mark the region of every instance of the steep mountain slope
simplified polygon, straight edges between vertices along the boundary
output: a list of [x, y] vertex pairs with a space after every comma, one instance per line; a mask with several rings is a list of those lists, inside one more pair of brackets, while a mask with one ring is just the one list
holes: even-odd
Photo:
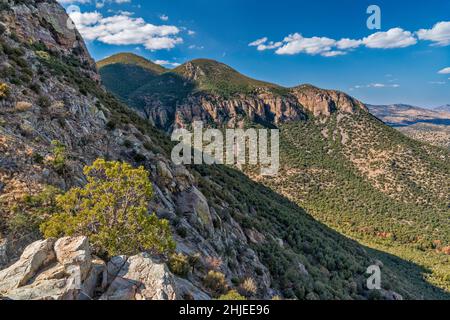
[[125, 101], [128, 99], [129, 93], [134, 91], [141, 87], [143, 83], [147, 83], [166, 71], [166, 69], [159, 65], [153, 63], [139, 56], [129, 53], [124, 53], [120, 54], [116, 54], [101, 61], [98, 65], [103, 82], [107, 84], [109, 88]]
[[416, 140], [425, 142], [435, 146], [440, 146], [445, 148], [450, 149], [450, 125], [436, 125], [424, 123], [418, 123], [411, 126], [396, 128], [401, 132], [409, 137]]
[[[146, 95], [148, 85], [144, 85], [129, 96], [143, 104], [131, 104], [152, 122], [168, 131], [175, 127], [189, 127], [193, 120], [201, 120], [210, 127], [245, 127], [258, 125], [281, 128], [281, 154], [282, 170], [278, 176], [270, 179], [260, 177], [254, 168], [244, 168], [245, 172], [254, 180], [267, 186], [303, 207], [327, 225], [367, 244], [414, 261], [431, 270], [427, 278], [442, 287], [450, 290], [449, 273], [449, 256], [450, 234], [448, 198], [448, 182], [450, 178], [450, 155], [448, 151], [422, 144], [407, 138], [371, 115], [362, 103], [341, 92], [321, 89], [306, 85], [288, 89], [250, 79], [219, 63], [206, 60], [195, 60], [177, 68], [178, 82], [184, 89], [188, 83], [192, 89], [168, 102], [157, 98], [165, 95], [164, 86], [151, 90], [152, 95], [147, 96], [148, 105], [140, 98]], [[153, 119], [163, 113], [165, 121], [162, 125]], [[169, 72], [165, 76], [175, 76], [173, 72]]]
[[[250, 180], [242, 173], [231, 168], [204, 166], [189, 168], [174, 165], [169, 159], [171, 144], [166, 136], [106, 92], [98, 83], [98, 74], [78, 32], [67, 28], [67, 16], [56, 0], [26, 1], [2, 1], [0, 20], [0, 165], [0, 239], [0, 264], [8, 264], [25, 245], [40, 237], [37, 226], [54, 212], [53, 194], [87, 183], [81, 168], [100, 157], [125, 161], [146, 167], [152, 181], [155, 195], [149, 210], [170, 221], [178, 249], [194, 261], [187, 276], [185, 287], [214, 294], [204, 280], [207, 273], [212, 270], [223, 273], [228, 289], [238, 288], [247, 278], [257, 285], [253, 297], [268, 298], [277, 295], [290, 298], [311, 299], [339, 299], [398, 298], [397, 292], [406, 298], [446, 298], [449, 294], [423, 281], [421, 269], [415, 264], [366, 248], [319, 223], [296, 204], [263, 185]], [[383, 291], [369, 291], [365, 286], [365, 270], [373, 263], [383, 267]], [[349, 97], [331, 92], [322, 96], [322, 100], [340, 99], [323, 112], [342, 106], [354, 108]], [[287, 111], [283, 103], [278, 119], [300, 116]], [[280, 103], [274, 96], [267, 101]], [[264, 98], [255, 98], [259, 103]], [[193, 298], [189, 293], [184, 298]]]

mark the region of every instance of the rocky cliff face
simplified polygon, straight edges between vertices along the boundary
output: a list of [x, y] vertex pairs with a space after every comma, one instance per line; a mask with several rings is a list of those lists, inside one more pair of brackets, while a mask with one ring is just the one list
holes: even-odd
[[114, 59], [114, 64], [109, 63], [107, 71], [103, 66], [109, 59], [99, 62], [100, 72], [104, 74], [105, 85], [113, 92], [120, 96], [136, 109], [153, 124], [169, 132], [178, 127], [187, 127], [195, 120], [202, 121], [206, 124], [218, 127], [242, 127], [245, 121], [259, 123], [269, 126], [278, 126], [284, 123], [307, 119], [308, 116], [323, 117], [328, 117], [337, 112], [353, 113], [359, 110], [367, 111], [366, 107], [359, 101], [339, 91], [319, 89], [310, 85], [304, 85], [293, 88], [284, 88], [277, 85], [256, 80], [246, 77], [230, 67], [216, 61], [203, 59], [191, 61], [173, 70], [155, 75], [139, 88], [129, 88], [133, 92], [128, 92], [122, 87], [119, 93], [114, 85], [118, 81], [127, 81], [127, 75], [121, 70], [121, 66], [128, 64], [130, 59], [126, 59], [118, 54]]
[[[221, 223], [220, 230], [213, 228], [213, 223], [220, 219], [216, 211], [210, 207], [210, 201], [198, 189], [198, 179], [184, 167], [173, 165], [160, 146], [165, 141], [158, 132], [138, 120], [136, 116], [109, 96], [97, 84], [98, 75], [82, 40], [77, 31], [67, 27], [67, 15], [56, 1], [44, 1], [6, 2], [2, 9], [0, 24], [2, 28], [0, 58], [1, 85], [7, 88], [0, 100], [0, 244], [0, 262], [5, 266], [16, 259], [26, 245], [39, 237], [39, 233], [22, 231], [12, 232], [8, 221], [17, 214], [14, 208], [18, 203], [29, 196], [38, 194], [49, 185], [65, 190], [86, 183], [81, 169], [101, 156], [146, 166], [154, 183], [155, 198], [150, 209], [159, 215], [172, 221], [174, 228], [183, 229], [183, 237], [175, 235], [179, 251], [189, 255], [199, 254], [201, 263], [207, 264], [207, 258], [222, 261], [220, 269], [226, 276], [229, 282], [232, 277], [254, 276], [258, 281], [261, 296], [269, 295], [270, 275], [254, 251], [249, 248], [238, 258], [243, 260], [239, 264], [236, 258], [221, 258], [224, 245], [237, 243], [244, 248], [248, 243], [244, 231], [234, 219]], [[65, 146], [65, 168], [55, 167], [55, 143]], [[202, 276], [195, 273], [190, 281], [201, 283]], [[254, 270], [260, 271], [258, 276]]]
[[[251, 181], [240, 172], [228, 168], [176, 166], [169, 160], [170, 143], [168, 138], [106, 92], [97, 82], [98, 76], [83, 43], [76, 30], [66, 27], [67, 16], [54, 0], [40, 1], [2, 1], [0, 21], [0, 263], [5, 269], [0, 272], [0, 295], [13, 299], [80, 299], [84, 298], [121, 299], [207, 299], [215, 293], [204, 279], [210, 272], [221, 273], [225, 289], [237, 289], [247, 282], [250, 297], [271, 298], [276, 294], [286, 298], [315, 299], [363, 299], [369, 297], [369, 291], [364, 287], [366, 266], [376, 263], [376, 258], [365, 249], [316, 221], [301, 208], [263, 185]], [[190, 258], [192, 267], [182, 280], [168, 271], [166, 263], [144, 253], [131, 257], [115, 257], [107, 261], [94, 258], [85, 237], [41, 240], [34, 218], [46, 219], [52, 212], [46, 212], [44, 192], [49, 185], [63, 191], [86, 183], [82, 168], [100, 157], [145, 166], [152, 182], [155, 196], [148, 210], [170, 221], [178, 251]], [[303, 97], [300, 89], [298, 100], [292, 92], [284, 98], [270, 90], [256, 90], [239, 97], [191, 96], [202, 103], [189, 102], [158, 120], [161, 124], [179, 117], [180, 126], [198, 117], [229, 124], [238, 123], [246, 117], [277, 123], [305, 117], [308, 113], [325, 114], [339, 108], [351, 112], [359, 105], [343, 94], [319, 91]], [[410, 288], [409, 278], [386, 266], [383, 272], [391, 287], [406, 297], [418, 298]], [[73, 269], [80, 274], [79, 283], [74, 284]]]
[[[336, 112], [353, 113], [357, 110], [367, 111], [366, 107], [360, 102], [341, 92], [321, 89], [306, 85], [290, 89], [288, 94], [282, 96], [261, 88], [257, 93], [250, 95], [239, 95], [228, 98], [224, 98], [216, 95], [206, 94], [193, 95], [177, 106], [174, 115], [174, 126], [182, 128], [196, 120], [222, 127], [242, 127], [244, 119], [256, 123], [262, 123], [268, 125], [278, 125], [289, 122], [304, 120], [311, 114], [316, 117], [322, 116], [327, 117]], [[144, 108], [148, 111], [147, 116], [156, 124], [162, 124], [162, 128], [170, 126], [171, 119], [167, 115], [166, 111], [152, 105]], [[161, 114], [165, 115], [162, 119]]]

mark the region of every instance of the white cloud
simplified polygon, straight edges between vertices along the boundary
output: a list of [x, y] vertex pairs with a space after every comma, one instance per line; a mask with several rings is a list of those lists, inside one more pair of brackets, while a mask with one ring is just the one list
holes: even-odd
[[421, 29], [417, 31], [417, 35], [420, 40], [426, 40], [434, 42], [435, 45], [445, 46], [450, 45], [450, 21], [443, 21], [434, 25], [432, 29]]
[[163, 21], [168, 21], [169, 19], [169, 17], [167, 15], [163, 14], [158, 17]]
[[367, 48], [372, 49], [384, 49], [403, 48], [415, 45], [420, 40], [426, 40], [431, 41], [436, 45], [445, 46], [450, 44], [450, 21], [443, 21], [434, 25], [432, 29], [421, 29], [414, 33], [403, 29], [399, 27], [393, 28], [386, 31], [377, 32], [361, 39], [344, 38], [337, 40], [326, 37], [305, 37], [299, 33], [291, 34], [279, 42], [269, 41], [268, 37], [261, 38], [249, 43], [249, 46], [254, 46], [260, 51], [275, 49], [275, 53], [281, 55], [292, 55], [302, 53], [313, 55], [321, 55], [325, 57], [330, 57], [347, 54], [346, 53], [363, 45]]
[[375, 83], [369, 83], [371, 84], [363, 85], [355, 85], [352, 89], [372, 88], [380, 89], [381, 88], [398, 88], [401, 86], [398, 84], [393, 84]]
[[249, 43], [249, 46], [254, 46], [260, 51], [275, 49], [275, 53], [279, 55], [292, 55], [302, 53], [313, 55], [320, 55], [326, 57], [332, 57], [344, 55], [350, 50], [357, 48], [363, 44], [368, 48], [381, 48], [385, 49], [392, 48], [402, 48], [416, 44], [417, 40], [411, 32], [398, 28], [394, 28], [384, 32], [378, 32], [360, 40], [356, 39], [344, 38], [338, 41], [327, 37], [305, 37], [299, 33], [292, 34], [286, 37], [281, 41], [277, 42], [271, 41], [266, 37], [261, 38]]
[[83, 4], [90, 3], [90, 0], [58, 0], [59, 3], [64, 5], [71, 4], [76, 4], [74, 3]]
[[343, 50], [348, 49], [353, 49], [359, 47], [362, 43], [362, 41], [361, 40], [357, 40], [345, 38], [343, 38], [336, 43], [336, 47], [339, 49]]
[[262, 51], [266, 50], [273, 49], [280, 47], [283, 45], [283, 42], [272, 42], [274, 41], [267, 42], [269, 38], [265, 37], [263, 38], [262, 38], [250, 43], [249, 46], [256, 46], [258, 51]]
[[362, 40], [365, 46], [369, 48], [380, 48], [384, 49], [397, 48], [402, 48], [417, 44], [417, 40], [411, 32], [404, 30], [400, 28], [393, 28], [385, 32], [377, 32], [367, 37]]
[[141, 18], [133, 18], [126, 14], [119, 14], [108, 17], [103, 17], [99, 12], [71, 12], [70, 16], [80, 32], [86, 40], [96, 40], [107, 44], [116, 45], [141, 45], [150, 50], [170, 49], [183, 42], [183, 38], [179, 37], [180, 30], [177, 26], [163, 25], [158, 26], [146, 22]]
[[194, 49], [197, 50], [203, 50], [204, 48], [204, 46], [199, 46], [194, 44], [192, 45], [191, 45], [187, 48], [194, 50]]
[[450, 74], [450, 67], [447, 67], [443, 69], [438, 72], [438, 74]]
[[332, 51], [332, 47], [335, 45], [336, 41], [332, 39], [324, 37], [320, 37], [304, 38], [300, 33], [296, 33], [290, 35], [283, 40], [283, 45], [274, 52], [280, 55], [291, 55], [303, 52], [312, 55], [323, 54], [327, 52]]
[[179, 63], [175, 62], [171, 62], [167, 60], [157, 60], [153, 61], [154, 63], [165, 66], [176, 67], [182, 65]]
[[321, 54], [322, 56], [327, 57], [332, 57], [344, 55], [347, 53], [344, 51], [334, 50], [336, 51], [328, 51]]
[[263, 38], [258, 39], [250, 43], [249, 42], [249, 46], [256, 46], [256, 47], [268, 41], [268, 38], [267, 37], [263, 37]]
[[[114, 3], [118, 4], [129, 3], [132, 1], [130, 0], [96, 0], [95, 3], [96, 8], [102, 8], [104, 7], [106, 3]], [[64, 5], [73, 4], [87, 4], [91, 3], [91, 0], [57, 0], [60, 4]]]

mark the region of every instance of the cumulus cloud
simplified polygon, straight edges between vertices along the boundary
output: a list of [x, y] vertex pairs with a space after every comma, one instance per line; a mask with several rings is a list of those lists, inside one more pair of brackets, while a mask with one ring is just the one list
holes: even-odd
[[362, 41], [366, 47], [371, 48], [380, 48], [384, 49], [397, 48], [402, 48], [417, 44], [417, 40], [411, 32], [404, 30], [400, 28], [393, 28], [385, 32], [377, 32], [363, 39]]
[[268, 38], [267, 37], [263, 37], [265, 38], [258, 39], [250, 43], [249, 42], [249, 46], [253, 46], [257, 47], [257, 50], [260, 51], [268, 50], [277, 48], [283, 45], [283, 43], [281, 42], [274, 42], [272, 41], [268, 42]]
[[154, 25], [146, 22], [141, 18], [134, 18], [127, 14], [120, 13], [109, 17], [104, 17], [100, 12], [71, 12], [70, 16], [80, 32], [86, 40], [94, 40], [113, 45], [142, 45], [147, 49], [151, 50], [170, 49], [183, 42], [183, 40], [179, 35], [180, 31], [179, 27], [167, 25]]
[[181, 64], [177, 62], [173, 62], [166, 60], [157, 60], [153, 61], [154, 63], [165, 66], [176, 67], [181, 65]]
[[336, 44], [337, 48], [343, 50], [349, 49], [353, 49], [359, 47], [362, 43], [362, 41], [361, 40], [357, 40], [345, 38], [344, 38], [336, 42]]
[[398, 88], [401, 86], [398, 84], [394, 84], [376, 83], [369, 83], [371, 84], [363, 85], [355, 85], [355, 86], [351, 88], [351, 90], [355, 89], [370, 88]]
[[441, 69], [443, 70], [438, 71], [439, 74], [450, 74], [450, 67], [446, 67], [446, 68]]
[[332, 47], [335, 45], [336, 41], [332, 39], [324, 37], [320, 37], [304, 38], [300, 33], [295, 33], [290, 35], [283, 40], [284, 45], [277, 49], [276, 53], [280, 55], [291, 55], [303, 52], [312, 55], [323, 54], [332, 51]]
[[337, 40], [326, 37], [305, 37], [299, 33], [295, 33], [285, 37], [282, 41], [276, 42], [271, 41], [266, 37], [258, 39], [250, 43], [249, 46], [256, 46], [258, 51], [276, 49], [275, 53], [281, 55], [292, 55], [302, 53], [313, 55], [320, 55], [326, 57], [332, 57], [344, 55], [349, 51], [364, 45], [368, 48], [390, 49], [391, 48], [402, 48], [416, 44], [417, 40], [411, 32], [398, 28], [394, 28], [384, 32], [378, 32], [360, 40], [356, 39], [344, 38]]
[[443, 21], [434, 25], [432, 29], [421, 29], [417, 31], [417, 35], [420, 40], [425, 40], [434, 42], [435, 45], [446, 46], [450, 44], [450, 21]]
[[260, 51], [275, 49], [275, 53], [281, 55], [292, 55], [302, 53], [313, 55], [320, 55], [326, 57], [330, 57], [342, 55], [361, 46], [372, 49], [386, 49], [403, 48], [415, 45], [420, 40], [425, 40], [432, 41], [434, 45], [438, 45], [443, 46], [450, 45], [450, 22], [443, 21], [434, 25], [432, 29], [421, 29], [414, 33], [398, 27], [387, 30], [374, 33], [361, 39], [344, 38], [337, 40], [326, 37], [305, 37], [299, 33], [290, 34], [281, 41], [277, 42], [269, 41], [268, 37], [261, 38], [249, 43], [249, 46], [254, 46]]

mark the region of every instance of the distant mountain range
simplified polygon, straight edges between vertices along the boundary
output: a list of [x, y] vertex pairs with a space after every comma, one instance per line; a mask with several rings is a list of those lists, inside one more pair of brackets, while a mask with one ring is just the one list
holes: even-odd
[[438, 107], [437, 107], [433, 110], [437, 111], [444, 112], [449, 112], [450, 114], [450, 104], [448, 104]]
[[433, 109], [429, 109], [402, 104], [394, 104], [392, 105], [367, 105], [371, 113], [387, 124], [397, 129], [411, 138], [438, 146], [450, 148], [450, 105], [441, 106]]
[[394, 127], [410, 126], [419, 123], [425, 123], [439, 125], [450, 125], [450, 105], [442, 106], [435, 109], [429, 109], [403, 104], [393, 104], [391, 105], [367, 105], [371, 113], [387, 124]]

